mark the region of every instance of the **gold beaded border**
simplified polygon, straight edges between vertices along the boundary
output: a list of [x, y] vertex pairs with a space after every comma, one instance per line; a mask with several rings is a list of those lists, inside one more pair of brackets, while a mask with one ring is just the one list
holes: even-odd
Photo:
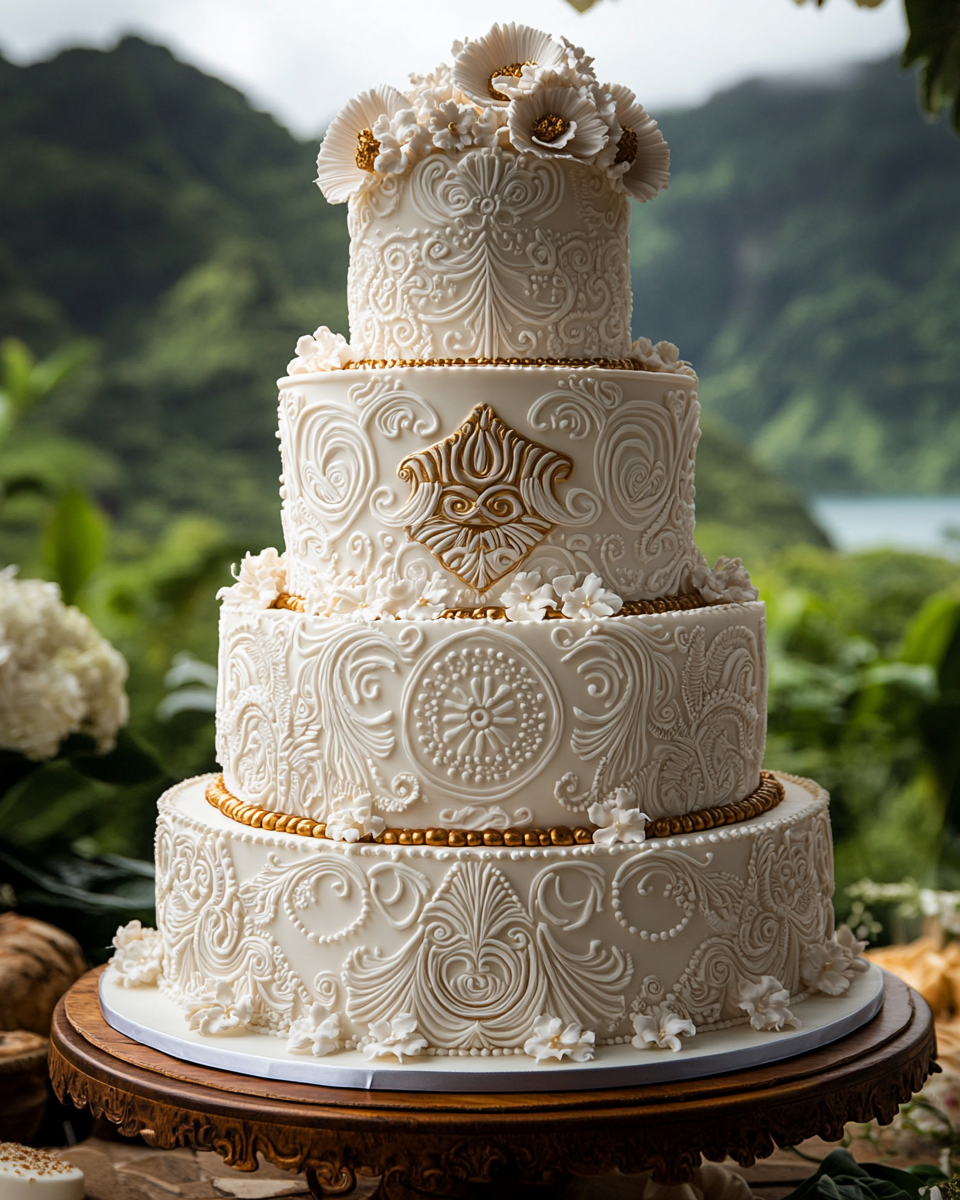
[[[647, 615], [677, 611], [686, 611], [707, 606], [707, 602], [697, 590], [685, 593], [679, 593], [651, 600], [625, 601], [614, 617], [637, 615]], [[480, 619], [507, 620], [505, 607], [490, 605], [486, 606], [446, 608], [438, 616], [442, 619]], [[281, 593], [271, 605], [272, 608], [299, 612], [304, 612], [304, 598], [294, 594]], [[551, 607], [546, 609], [545, 620], [567, 619], [559, 609]]]
[[[360, 841], [389, 845], [425, 845], [431, 847], [494, 847], [525, 848], [592, 844], [594, 827], [578, 827], [556, 826], [549, 829], [505, 829], [465, 830], [437, 828], [407, 829], [387, 828], [378, 836], [366, 835]], [[780, 780], [770, 772], [761, 771], [759, 785], [750, 795], [737, 802], [650, 821], [646, 825], [646, 838], [659, 838], [704, 831], [738, 823], [771, 811], [781, 803], [786, 792]], [[273, 812], [245, 803], [227, 789], [221, 773], [207, 785], [206, 800], [228, 818], [246, 826], [326, 840], [326, 824], [306, 817]]]
[[654, 368], [637, 359], [629, 358], [552, 358], [544, 357], [532, 358], [510, 357], [473, 357], [466, 358], [390, 359], [361, 359], [344, 364], [344, 370], [369, 369], [391, 369], [413, 367], [498, 366], [586, 368], [640, 371], [654, 371]]

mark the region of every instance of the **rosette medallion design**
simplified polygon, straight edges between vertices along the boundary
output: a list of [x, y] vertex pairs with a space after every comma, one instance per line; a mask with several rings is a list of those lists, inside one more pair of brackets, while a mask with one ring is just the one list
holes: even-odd
[[544, 664], [517, 639], [504, 633], [463, 632], [453, 635], [422, 661], [407, 686], [402, 707], [406, 720], [404, 732], [408, 753], [446, 794], [473, 800], [496, 800], [515, 792], [543, 769], [557, 746], [563, 722], [558, 692]]
[[478, 405], [454, 434], [402, 461], [397, 474], [411, 485], [411, 494], [400, 516], [410, 537], [427, 547], [444, 567], [477, 592], [483, 592], [518, 565], [558, 522], [570, 519], [555, 497], [555, 485], [568, 479], [574, 467], [571, 459], [525, 438], [500, 419], [489, 405]]

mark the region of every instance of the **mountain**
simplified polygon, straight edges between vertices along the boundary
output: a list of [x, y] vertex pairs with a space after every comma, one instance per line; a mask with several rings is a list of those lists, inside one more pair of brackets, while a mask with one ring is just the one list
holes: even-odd
[[636, 300], [635, 323], [646, 336], [673, 340], [701, 371], [701, 399], [776, 475], [807, 491], [860, 492], [960, 491], [960, 141], [946, 125], [923, 121], [916, 102], [915, 81], [889, 60], [861, 67], [841, 82], [789, 86], [756, 80], [726, 91], [698, 109], [664, 114], [661, 125], [673, 151], [671, 186], [654, 203], [635, 207], [631, 247]]

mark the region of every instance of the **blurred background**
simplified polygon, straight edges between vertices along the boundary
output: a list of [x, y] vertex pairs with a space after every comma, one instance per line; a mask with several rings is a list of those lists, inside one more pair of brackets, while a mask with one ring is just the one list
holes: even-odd
[[[960, 147], [947, 111], [960, 66], [955, 0], [910, 0], [910, 29], [899, 0], [868, 7], [841, 0], [798, 6], [788, 0], [532, 0], [490, 4], [463, 29], [436, 0], [332, 4], [290, 0], [0, 0], [0, 565], [19, 564], [19, 578], [54, 580], [129, 662], [130, 723], [106, 756], [77, 734], [43, 762], [0, 750], [0, 907], [51, 920], [77, 934], [89, 958], [101, 961], [118, 922], [151, 915], [155, 798], [171, 780], [212, 769], [218, 590], [243, 552], [280, 544], [275, 387], [299, 335], [323, 323], [346, 334], [347, 213], [328, 206], [311, 183], [321, 131], [350, 94], [436, 65], [454, 37], [480, 33], [495, 19], [524, 21], [567, 36], [596, 57], [599, 76], [627, 83], [658, 119], [673, 151], [673, 183], [653, 204], [633, 206], [634, 335], [673, 341], [700, 372], [704, 435], [698, 452], [698, 540], [707, 557], [742, 555], [768, 604], [771, 689], [768, 765], [816, 778], [832, 791], [839, 909], [881, 940], [901, 936], [919, 888], [960, 888]], [[865, 878], [897, 888], [849, 888]]]

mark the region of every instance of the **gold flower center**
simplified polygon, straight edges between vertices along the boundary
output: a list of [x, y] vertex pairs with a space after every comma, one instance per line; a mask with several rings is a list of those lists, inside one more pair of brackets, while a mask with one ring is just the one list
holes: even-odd
[[528, 65], [536, 65], [530, 62], [524, 63], [513, 63], [494, 70], [488, 78], [488, 90], [493, 98], [496, 100], [507, 102], [510, 98], [498, 90], [493, 85], [493, 80], [498, 77], [510, 76], [516, 78], [520, 78], [523, 66]]
[[360, 131], [357, 136], [357, 147], [355, 159], [357, 167], [361, 170], [373, 172], [374, 168], [374, 162], [380, 150], [380, 143], [374, 136], [371, 129], [367, 128]]
[[570, 122], [555, 113], [546, 113], [541, 116], [533, 123], [532, 130], [534, 136], [540, 141], [548, 144], [553, 142], [564, 135], [570, 129]]
[[448, 125], [448, 131], [455, 137], [459, 137], [459, 131], [458, 126], [456, 122], [450, 122]]
[[626, 162], [633, 164], [638, 153], [638, 138], [634, 131], [628, 127], [623, 127], [622, 135], [617, 144], [617, 153], [614, 161], [614, 165]]

